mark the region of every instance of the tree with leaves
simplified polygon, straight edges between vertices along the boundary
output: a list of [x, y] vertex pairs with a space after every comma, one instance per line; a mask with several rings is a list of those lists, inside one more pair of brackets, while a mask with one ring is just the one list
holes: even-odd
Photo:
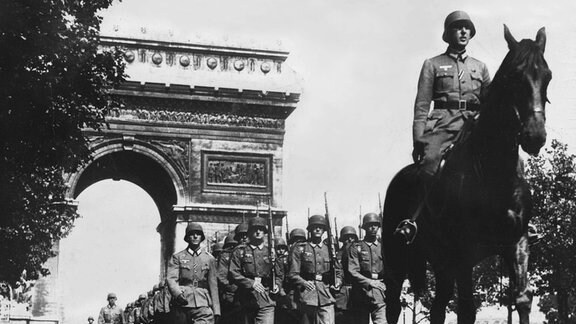
[[543, 297], [546, 312], [549, 323], [576, 323], [576, 265], [576, 156], [568, 153], [567, 145], [563, 144], [557, 140], [553, 140], [550, 148], [546, 150], [546, 154], [535, 157], [531, 157], [528, 161], [526, 176], [532, 188], [534, 215], [533, 222], [543, 234], [539, 244], [531, 247], [531, 272], [535, 274], [536, 280], [537, 294]]
[[77, 215], [75, 209], [66, 208], [65, 199], [66, 188], [63, 178], [64, 173], [73, 172], [90, 159], [88, 144], [81, 130], [86, 127], [97, 129], [102, 127], [107, 110], [115, 103], [109, 91], [124, 80], [124, 62], [120, 51], [104, 52], [98, 50], [99, 27], [102, 19], [97, 12], [110, 6], [113, 0], [1, 0], [0, 6], [0, 111], [0, 280], [15, 284], [25, 270], [30, 280], [47, 272], [42, 266], [49, 257], [54, 256], [52, 245], [69, 232]]

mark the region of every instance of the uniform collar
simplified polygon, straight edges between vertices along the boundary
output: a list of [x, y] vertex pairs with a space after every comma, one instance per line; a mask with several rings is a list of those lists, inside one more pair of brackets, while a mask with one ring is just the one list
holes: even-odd
[[365, 244], [371, 247], [372, 246], [378, 246], [378, 241], [377, 239], [373, 242], [364, 241]]
[[311, 246], [317, 248], [315, 247], [321, 248], [323, 246], [323, 242], [321, 241], [317, 244], [316, 244], [311, 241], [309, 243]]
[[468, 56], [468, 55], [466, 52], [466, 50], [460, 51], [462, 52], [457, 52], [449, 47], [448, 48], [445, 53], [447, 55], [453, 59], [456, 60], [460, 59], [461, 61], [465, 61]]
[[192, 250], [191, 248], [187, 248], [187, 251], [193, 256], [198, 256], [202, 253], [202, 249], [200, 247], [196, 250]]
[[251, 248], [253, 250], [257, 249], [262, 250], [263, 246], [264, 248], [264, 243], [260, 243], [262, 244], [256, 246], [251, 244], [248, 244]]

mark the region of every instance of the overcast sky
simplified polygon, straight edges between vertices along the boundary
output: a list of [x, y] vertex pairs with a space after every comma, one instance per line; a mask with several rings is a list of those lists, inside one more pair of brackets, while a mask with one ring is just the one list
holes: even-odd
[[[462, 9], [470, 14], [478, 32], [468, 47], [469, 54], [485, 62], [492, 77], [507, 51], [503, 35], [503, 24], [507, 24], [516, 39], [534, 38], [538, 29], [545, 26], [548, 38], [545, 56], [554, 75], [548, 91], [551, 102], [547, 107], [549, 141], [555, 138], [567, 143], [572, 150], [576, 144], [576, 26], [573, 15], [576, 11], [576, 2], [572, 0], [553, 1], [531, 0], [436, 1], [370, 1], [332, 0], [282, 1], [266, 0], [224, 1], [168, 0], [159, 1], [125, 0], [115, 4], [105, 15], [103, 31], [115, 25], [119, 28], [139, 26], [162, 31], [172, 30], [179, 34], [202, 35], [232, 39], [278, 39], [290, 53], [287, 63], [303, 78], [303, 93], [297, 109], [287, 120], [284, 150], [283, 208], [288, 210], [291, 226], [305, 226], [307, 207], [314, 213], [324, 213], [323, 192], [327, 190], [332, 216], [338, 217], [339, 226], [357, 225], [360, 205], [363, 213], [378, 210], [378, 192], [384, 196], [388, 182], [399, 169], [410, 162], [412, 114], [418, 76], [423, 60], [445, 51], [446, 45], [441, 39], [444, 18], [452, 11]], [[147, 194], [129, 194], [140, 190], [134, 186], [110, 181], [90, 189], [79, 197], [82, 218], [77, 226], [91, 217], [148, 217], [144, 222], [154, 227], [160, 219]], [[84, 200], [107, 201], [118, 194], [126, 197], [116, 204], [84, 204]], [[79, 236], [73, 232], [69, 241], [79, 240]], [[98, 292], [102, 304], [106, 293]], [[126, 199], [137, 202], [130, 205]]]

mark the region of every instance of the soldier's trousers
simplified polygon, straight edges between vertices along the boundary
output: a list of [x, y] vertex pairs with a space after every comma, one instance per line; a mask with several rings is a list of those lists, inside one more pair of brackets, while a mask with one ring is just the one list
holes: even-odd
[[334, 307], [333, 303], [328, 305], [320, 306], [301, 305], [300, 311], [301, 309], [302, 315], [301, 324], [334, 324], [335, 318]]
[[355, 321], [354, 319], [354, 324], [369, 324], [371, 319], [373, 324], [387, 324], [386, 314], [385, 309], [385, 304], [370, 304], [367, 308], [363, 308], [354, 313]]
[[260, 308], [247, 308], [243, 309], [243, 324], [274, 324], [274, 317], [275, 307], [271, 305], [272, 306], [268, 306]]
[[214, 324], [214, 315], [212, 309], [208, 307], [186, 308], [184, 307], [174, 307], [172, 310], [173, 320], [173, 324], [192, 324], [190, 323], [199, 324]]

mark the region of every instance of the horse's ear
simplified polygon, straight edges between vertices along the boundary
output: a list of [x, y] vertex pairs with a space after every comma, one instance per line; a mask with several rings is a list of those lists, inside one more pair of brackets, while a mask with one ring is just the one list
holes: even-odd
[[509, 49], [512, 50], [516, 48], [518, 43], [512, 35], [508, 27], [504, 23], [504, 36], [506, 41], [507, 41]]
[[544, 53], [546, 42], [546, 38], [545, 27], [543, 27], [537, 32], [536, 39], [536, 43], [543, 53]]

